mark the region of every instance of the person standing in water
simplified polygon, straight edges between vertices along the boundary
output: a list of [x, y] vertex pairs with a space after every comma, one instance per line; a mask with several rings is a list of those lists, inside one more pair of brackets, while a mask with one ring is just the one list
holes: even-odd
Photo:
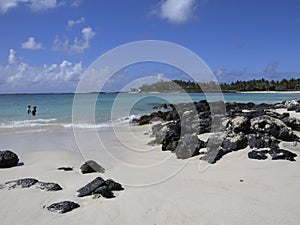
[[31, 108], [30, 107], [32, 106], [28, 105], [27, 108], [27, 113], [30, 114], [31, 112]]
[[37, 111], [36, 108], [38, 107], [34, 106], [32, 112], [31, 112], [33, 116], [35, 116]]

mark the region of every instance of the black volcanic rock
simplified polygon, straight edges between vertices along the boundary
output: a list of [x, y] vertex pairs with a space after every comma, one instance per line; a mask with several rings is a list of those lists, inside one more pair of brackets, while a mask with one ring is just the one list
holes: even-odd
[[33, 178], [25, 178], [23, 179], [15, 180], [6, 182], [4, 185], [2, 185], [1, 189], [6, 188], [10, 190], [10, 189], [21, 188], [28, 188], [32, 186], [38, 182], [38, 180]]
[[108, 186], [101, 186], [99, 187], [93, 191], [93, 194], [99, 194], [103, 197], [108, 198], [113, 198], [115, 197], [113, 193]]
[[297, 154], [291, 152], [287, 150], [282, 149], [278, 149], [274, 148], [269, 151], [270, 156], [271, 154], [272, 160], [284, 160], [295, 161], [295, 159], [293, 158], [297, 157]]
[[105, 180], [103, 178], [99, 177], [95, 178], [94, 180], [87, 184], [83, 187], [78, 190], [77, 189], [78, 195], [78, 197], [82, 197], [90, 195], [92, 195], [96, 189], [104, 185], [105, 185]]
[[84, 174], [88, 173], [92, 173], [96, 172], [103, 173], [105, 172], [105, 169], [96, 162], [92, 160], [88, 160], [90, 161], [86, 161], [80, 168], [82, 173]]
[[205, 143], [202, 141], [198, 139], [197, 135], [191, 134], [186, 134], [182, 137], [181, 137], [176, 148], [175, 152], [178, 159], [186, 159], [195, 156], [199, 154], [199, 149], [202, 148], [206, 147]]
[[119, 191], [124, 190], [124, 189], [120, 183], [116, 182], [115, 181], [111, 179], [107, 179], [105, 182], [105, 183], [110, 190], [113, 191]]
[[39, 182], [41, 181], [37, 182], [34, 186], [36, 188], [41, 189], [39, 190], [52, 191], [57, 191], [62, 190], [62, 188], [59, 184], [50, 182]]
[[69, 201], [64, 201], [62, 202], [54, 203], [47, 207], [48, 210], [52, 212], [59, 213], [63, 214], [71, 211], [74, 209], [78, 208], [81, 206], [77, 203], [76, 203]]
[[69, 171], [73, 171], [73, 168], [69, 167], [60, 167], [56, 169], [58, 170]]
[[250, 148], [258, 148], [256, 149], [265, 148], [278, 148], [278, 144], [281, 142], [277, 140], [277, 139], [267, 134], [262, 134], [259, 133], [255, 134], [249, 134], [248, 137], [248, 144]]
[[270, 151], [266, 150], [256, 151], [257, 150], [252, 150], [252, 151], [248, 153], [248, 158], [252, 159], [263, 160], [267, 159], [268, 158], [267, 153]]
[[113, 198], [115, 197], [112, 191], [119, 191], [124, 190], [124, 189], [121, 184], [118, 183], [111, 179], [106, 180], [106, 181], [100, 177], [98, 177], [94, 179], [94, 180], [87, 184], [83, 187], [78, 190], [77, 189], [78, 195], [78, 197], [82, 197], [87, 196], [100, 194], [102, 196], [106, 198]]
[[3, 150], [5, 151], [0, 151], [0, 168], [9, 168], [14, 166], [18, 166], [17, 165], [19, 161], [19, 159], [17, 155], [13, 152], [9, 150]]
[[31, 188], [31, 187], [39, 189], [45, 191], [58, 191], [62, 190], [61, 186], [58, 184], [57, 183], [45, 182], [38, 181], [37, 179], [31, 178], [23, 178], [25, 179], [20, 179], [6, 182], [6, 183], [0, 186], [0, 189], [4, 189], [5, 188], [9, 190], [17, 188]]
[[247, 137], [243, 134], [241, 133], [237, 134], [232, 133], [228, 134], [224, 140], [223, 139], [222, 146], [223, 150], [225, 150], [225, 152], [235, 151], [246, 148], [248, 144], [248, 142]]

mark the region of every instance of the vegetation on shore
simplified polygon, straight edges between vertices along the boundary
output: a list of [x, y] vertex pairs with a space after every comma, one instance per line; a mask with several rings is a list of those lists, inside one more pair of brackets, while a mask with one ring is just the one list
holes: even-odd
[[[229, 84], [223, 83], [219, 84], [213, 81], [208, 82], [200, 83], [189, 81], [178, 80], [168, 81], [160, 81], [156, 83], [150, 84], [145, 84], [139, 88], [139, 91], [144, 92], [183, 92], [181, 91], [190, 92], [203, 92], [203, 90], [208, 91], [218, 91], [220, 87], [223, 92], [232, 92], [255, 91], [291, 91], [300, 90], [300, 79], [295, 79], [293, 78], [289, 80], [285, 79], [278, 81], [271, 80], [270, 81], [263, 78], [259, 80], [239, 81], [233, 82]], [[132, 91], [137, 91], [137, 89], [132, 89]]]

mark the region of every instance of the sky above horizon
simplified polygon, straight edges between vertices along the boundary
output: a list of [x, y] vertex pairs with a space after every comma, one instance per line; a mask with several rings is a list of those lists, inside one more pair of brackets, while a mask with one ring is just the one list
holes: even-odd
[[[126, 43], [144, 40], [161, 40], [175, 43], [189, 49], [203, 59], [215, 75], [219, 82], [228, 82], [263, 78], [268, 79], [280, 80], [284, 78], [300, 78], [300, 0], [254, 0], [250, 1], [238, 0], [130, 0], [122, 1], [110, 0], [0, 0], [0, 26], [2, 30], [0, 45], [0, 93], [73, 92], [87, 68], [100, 56], [110, 50]], [[119, 71], [120, 77], [131, 76], [131, 80], [137, 79], [142, 73], [167, 79], [182, 79], [182, 71], [170, 67], [152, 64], [134, 66]], [[122, 87], [123, 80], [115, 76], [115, 84], [104, 91], [116, 91]]]

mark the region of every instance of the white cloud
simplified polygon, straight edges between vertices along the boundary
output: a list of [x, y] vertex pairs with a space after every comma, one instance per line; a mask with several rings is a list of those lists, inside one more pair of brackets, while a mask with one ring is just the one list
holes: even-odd
[[45, 65], [40, 67], [33, 66], [23, 62], [16, 62], [16, 53], [12, 48], [9, 55], [14, 57], [12, 57], [13, 65], [10, 60], [8, 65], [4, 66], [0, 66], [0, 75], [1, 73], [0, 87], [1, 93], [43, 92], [74, 92], [79, 80], [84, 73], [84, 69], [81, 62], [74, 63], [64, 60], [61, 63], [49, 65]]
[[172, 23], [179, 24], [185, 23], [186, 22], [195, 17], [194, 13], [197, 5], [197, 4], [196, 0], [163, 0], [160, 5], [159, 14], [160, 17]]
[[0, 0], [0, 13], [5, 13], [10, 9], [18, 7], [22, 5], [28, 6], [34, 11], [39, 11], [44, 10], [51, 9], [62, 6], [69, 6], [74, 7], [72, 6], [77, 6], [82, 2], [78, 0], [72, 1], [74, 0], [60, 0], [62, 1], [56, 0]]
[[277, 62], [273, 62], [275, 63], [272, 63], [268, 65], [267, 66], [264, 71], [264, 73], [275, 73], [276, 72], [279, 65]]
[[22, 43], [21, 47], [24, 49], [33, 50], [38, 50], [42, 49], [42, 43], [38, 43], [36, 42], [34, 37], [29, 37], [27, 41], [23, 43]]
[[16, 51], [14, 49], [10, 49], [9, 56], [8, 55], [8, 60], [9, 64], [15, 64], [17, 60], [16, 55]]
[[85, 22], [85, 18], [83, 17], [79, 18], [81, 19], [75, 20], [68, 20], [67, 24], [68, 28], [70, 28], [76, 25], [77, 25], [81, 24]]
[[90, 40], [94, 38], [96, 34], [91, 27], [86, 27], [82, 29], [81, 32], [82, 37], [81, 38], [75, 37], [73, 43], [70, 43], [68, 38], [65, 38], [62, 42], [58, 36], [55, 37], [54, 41], [54, 45], [53, 50], [58, 51], [65, 51], [69, 53], [82, 53], [87, 49], [90, 47]]

